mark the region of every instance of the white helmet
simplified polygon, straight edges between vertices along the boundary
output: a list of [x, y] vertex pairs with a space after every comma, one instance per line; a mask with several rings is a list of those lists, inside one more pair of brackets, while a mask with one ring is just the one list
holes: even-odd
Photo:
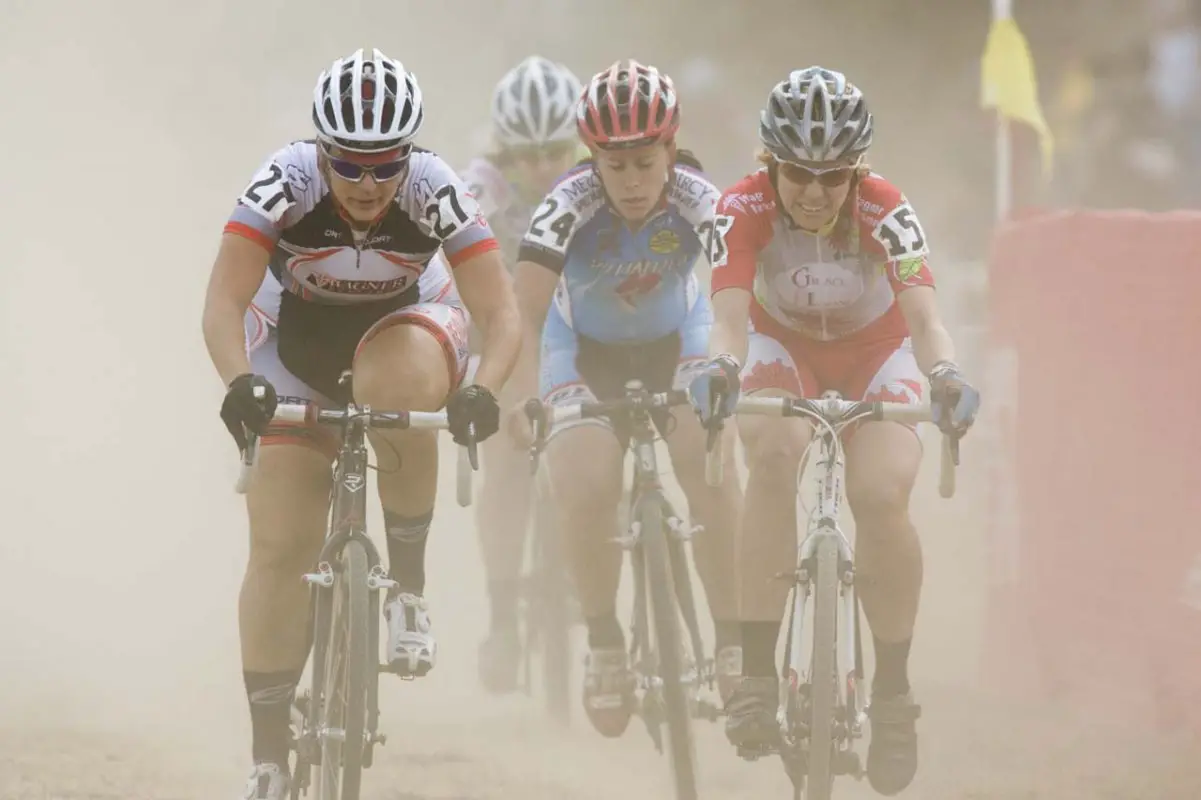
[[405, 70], [401, 63], [384, 55], [380, 50], [374, 48], [370, 59], [366, 58], [362, 48], [349, 57], [335, 60], [329, 69], [321, 73], [314, 90], [313, 119], [319, 139], [343, 149], [358, 152], [375, 152], [393, 149], [409, 142], [415, 137], [423, 121], [422, 95], [415, 76]]
[[762, 144], [779, 160], [827, 162], [854, 160], [871, 146], [873, 134], [873, 118], [861, 91], [847, 80], [842, 73], [815, 66], [792, 72], [788, 78], [775, 86], [761, 115], [759, 134]]
[[492, 117], [494, 133], [501, 146], [541, 145], [549, 143], [571, 141], [576, 138], [575, 113], [582, 91], [581, 81], [565, 66], [538, 56], [530, 56], [507, 73], [495, 87], [492, 102]]

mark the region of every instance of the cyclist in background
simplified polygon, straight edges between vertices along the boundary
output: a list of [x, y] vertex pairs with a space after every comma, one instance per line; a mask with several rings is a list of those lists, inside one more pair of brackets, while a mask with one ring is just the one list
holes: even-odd
[[[593, 158], [560, 179], [535, 213], [521, 246], [515, 278], [525, 324], [525, 342], [513, 383], [527, 396], [537, 391], [549, 405], [621, 398], [626, 380], [640, 379], [651, 392], [684, 387], [705, 363], [712, 315], [708, 299], [699, 289], [694, 264], [702, 254], [718, 193], [688, 153], [676, 148], [681, 109], [671, 79], [652, 67], [624, 60], [593, 77], [578, 105], [578, 129]], [[554, 430], [545, 450], [556, 509], [588, 631], [589, 650], [584, 687], [584, 708], [594, 727], [605, 736], [621, 736], [633, 714], [633, 678], [615, 605], [623, 555], [614, 541], [623, 486], [622, 464], [628, 431], [614, 429], [607, 420], [591, 419], [563, 425]], [[739, 670], [732, 535], [742, 498], [731, 462], [722, 488], [710, 489], [704, 479], [705, 432], [690, 414], [655, 414], [694, 520], [706, 528], [695, 540], [696, 559], [715, 624], [718, 668], [728, 675]], [[531, 434], [520, 403], [509, 413], [509, 424], [518, 440], [528, 442]]]
[[[582, 88], [579, 80], [566, 66], [532, 55], [505, 74], [494, 89], [492, 101], [492, 151], [471, 161], [462, 174], [500, 242], [508, 264], [513, 262], [534, 210], [559, 176], [588, 154], [576, 135], [575, 110]], [[518, 607], [527, 536], [531, 487], [527, 455], [499, 436], [483, 446], [483, 482], [476, 515], [490, 602], [490, 631], [479, 650], [479, 676], [485, 689], [502, 694], [517, 689], [522, 646], [518, 626]], [[501, 392], [501, 406], [512, 405], [519, 398], [509, 389]], [[478, 337], [473, 329], [472, 342], [475, 351]]]
[[[795, 71], [773, 88], [760, 118], [761, 167], [722, 194], [711, 239], [712, 286], [715, 322], [710, 343], [711, 366], [691, 387], [698, 414], [707, 418], [714, 380], [727, 391], [722, 416], [731, 412], [740, 390], [762, 396], [818, 397], [828, 389], [850, 399], [920, 403], [928, 380], [942, 430], [961, 436], [973, 422], [980, 398], [956, 366], [953, 344], [940, 318], [924, 231], [905, 196], [864, 161], [873, 138], [873, 119], [862, 92], [837, 71], [812, 67]], [[893, 422], [868, 422], [846, 433], [846, 494], [856, 522], [857, 587], [873, 634], [876, 660], [870, 708], [872, 737], [866, 765], [871, 784], [881, 794], [894, 795], [909, 785], [917, 769], [916, 705], [910, 690], [908, 660], [922, 578], [921, 544], [909, 516], [908, 501], [923, 454], [915, 429]], [[737, 421], [749, 472], [740, 542], [741, 627], [745, 676], [727, 705], [727, 735], [735, 745], [750, 747], [776, 744], [779, 687], [775, 657], [788, 584], [771, 579], [796, 558], [796, 474], [812, 430], [804, 420], [744, 416]]]

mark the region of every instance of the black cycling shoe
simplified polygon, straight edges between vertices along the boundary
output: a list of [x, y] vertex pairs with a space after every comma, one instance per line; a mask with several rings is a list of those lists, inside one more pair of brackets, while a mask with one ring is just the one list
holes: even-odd
[[908, 787], [916, 775], [918, 764], [917, 737], [915, 724], [920, 715], [920, 707], [914, 701], [911, 693], [887, 697], [873, 697], [867, 711], [871, 722], [871, 738], [867, 759], [867, 773], [870, 784], [877, 793], [887, 796], [896, 795]]
[[779, 684], [776, 678], [741, 677], [725, 705], [726, 720], [725, 729], [727, 740], [740, 749], [754, 750], [770, 748], [779, 744], [780, 732], [776, 717], [778, 708]]
[[522, 651], [522, 645], [517, 629], [512, 626], [492, 630], [487, 638], [480, 644], [478, 656], [479, 660], [478, 667], [480, 681], [487, 692], [494, 694], [506, 694], [516, 691], [519, 687], [519, 675]]

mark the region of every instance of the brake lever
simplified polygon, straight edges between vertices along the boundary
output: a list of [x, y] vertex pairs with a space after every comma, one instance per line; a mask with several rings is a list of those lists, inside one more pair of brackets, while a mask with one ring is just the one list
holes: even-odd
[[529, 448], [530, 468], [532, 474], [536, 473], [540, 462], [540, 455], [545, 445], [546, 427], [546, 407], [541, 401], [535, 398], [531, 398], [526, 401], [523, 410], [532, 427], [534, 436]]

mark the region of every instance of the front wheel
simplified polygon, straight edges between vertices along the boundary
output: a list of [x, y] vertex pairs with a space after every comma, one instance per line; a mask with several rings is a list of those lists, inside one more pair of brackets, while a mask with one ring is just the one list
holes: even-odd
[[359, 800], [365, 745], [367, 695], [366, 691], [369, 666], [368, 637], [369, 630], [368, 559], [362, 544], [352, 539], [346, 543], [341, 555], [341, 566], [332, 589], [333, 599], [330, 627], [317, 735], [321, 745], [321, 764], [318, 774], [319, 800]]
[[696, 762], [689, 703], [683, 682], [685, 668], [677, 607], [670, 566], [668, 544], [661, 504], [653, 495], [640, 502], [638, 511], [641, 528], [641, 541], [646, 560], [646, 573], [655, 641], [655, 650], [668, 730], [669, 750], [677, 800], [697, 800]]
[[832, 765], [835, 746], [833, 729], [836, 697], [836, 649], [839, 542], [834, 536], [823, 536], [816, 547], [816, 586], [813, 603], [814, 614], [812, 668], [810, 679], [810, 725], [808, 743], [808, 774], [806, 784], [806, 800], [829, 800], [832, 794], [833, 774]]

